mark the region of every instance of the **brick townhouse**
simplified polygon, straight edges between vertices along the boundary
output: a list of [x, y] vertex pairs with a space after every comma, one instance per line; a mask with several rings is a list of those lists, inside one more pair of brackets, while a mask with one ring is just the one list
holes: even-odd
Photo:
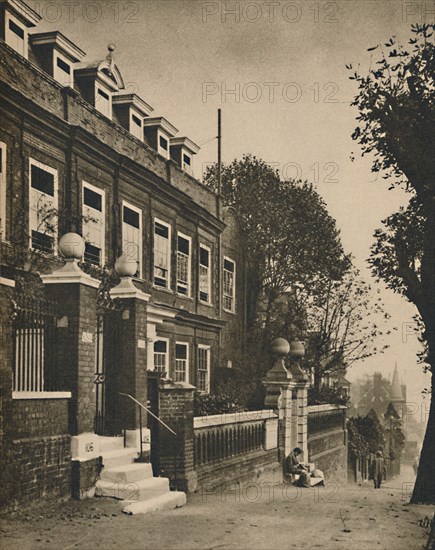
[[[0, 30], [1, 119], [0, 151], [1, 339], [1, 450], [5, 461], [3, 505], [47, 495], [67, 495], [70, 490], [71, 460], [75, 452], [70, 439], [84, 434], [119, 435], [119, 409], [126, 410], [120, 391], [142, 402], [154, 399], [148, 390], [160, 376], [193, 385], [197, 391], [206, 393], [212, 390], [216, 369], [229, 367], [243, 344], [245, 320], [245, 273], [239, 227], [233, 210], [220, 207], [219, 198], [193, 176], [194, 158], [199, 148], [189, 137], [179, 137], [176, 127], [139, 96], [124, 89], [123, 77], [114, 60], [113, 45], [101, 62], [87, 62], [85, 53], [59, 31], [37, 32], [39, 15], [20, 0], [2, 0]], [[58, 245], [62, 236], [68, 233], [80, 234], [84, 240], [83, 272], [74, 279], [58, 275], [65, 262]], [[103, 292], [97, 273], [112, 272], [118, 257], [135, 260], [135, 273], [128, 278], [129, 294]], [[81, 463], [81, 475], [91, 475], [97, 459], [93, 442], [85, 439], [92, 460]], [[32, 276], [43, 295], [37, 298], [32, 286], [20, 283]], [[133, 430], [137, 428], [137, 413], [125, 420]]]

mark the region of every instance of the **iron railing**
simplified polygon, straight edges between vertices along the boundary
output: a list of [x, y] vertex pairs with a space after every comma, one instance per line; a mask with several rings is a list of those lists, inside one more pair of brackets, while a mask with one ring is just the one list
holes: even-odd
[[144, 410], [156, 420], [167, 430], [175, 436], [178, 434], [173, 430], [164, 422], [147, 407], [139, 401], [129, 394], [121, 392], [119, 392], [120, 397], [121, 396], [127, 397], [131, 400], [137, 405], [139, 406], [139, 420], [140, 442], [140, 462], [145, 460], [143, 449], [143, 436], [142, 413], [142, 409]]
[[52, 391], [59, 389], [55, 371], [56, 365], [56, 330], [57, 314], [55, 304], [44, 299], [38, 299], [28, 295], [22, 294], [13, 301], [14, 308], [13, 321], [14, 384], [14, 391], [25, 392], [37, 392]]

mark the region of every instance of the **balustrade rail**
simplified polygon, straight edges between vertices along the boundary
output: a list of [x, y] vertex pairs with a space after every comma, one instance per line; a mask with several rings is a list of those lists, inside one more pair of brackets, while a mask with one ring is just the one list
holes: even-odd
[[308, 425], [308, 431], [309, 437], [317, 435], [324, 432], [343, 429], [345, 427], [346, 407], [340, 407], [329, 405], [316, 405], [308, 407], [308, 417], [307, 421]]
[[241, 413], [225, 415], [219, 415], [215, 417], [201, 417], [195, 418], [194, 429], [194, 456], [195, 466], [202, 466], [219, 461], [226, 460], [254, 451], [265, 448], [266, 424], [267, 419], [276, 418], [271, 411], [254, 411], [249, 413]]

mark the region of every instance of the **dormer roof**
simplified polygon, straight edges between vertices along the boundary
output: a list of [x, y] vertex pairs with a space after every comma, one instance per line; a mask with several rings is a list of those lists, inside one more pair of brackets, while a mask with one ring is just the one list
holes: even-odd
[[26, 26], [30, 28], [35, 26], [41, 21], [42, 17], [22, 0], [0, 0], [0, 3], [12, 11], [14, 15], [20, 19]]
[[78, 47], [59, 31], [35, 33], [30, 35], [30, 39], [32, 46], [40, 46], [51, 45], [58, 48], [60, 50], [73, 62], [79, 62], [84, 58], [85, 52]]
[[113, 96], [112, 101], [112, 105], [125, 105], [130, 106], [137, 110], [139, 113], [145, 117], [148, 117], [154, 110], [152, 107], [135, 94], [131, 93], [132, 94], [117, 94]]
[[200, 149], [200, 147], [187, 137], [175, 137], [170, 139], [170, 146], [181, 146], [183, 147], [191, 153], [194, 154], [198, 153]]
[[153, 127], [162, 129], [165, 133], [169, 135], [169, 137], [173, 137], [178, 131], [172, 124], [163, 117], [155, 117], [151, 118], [146, 118], [144, 121], [144, 127], [149, 128]]

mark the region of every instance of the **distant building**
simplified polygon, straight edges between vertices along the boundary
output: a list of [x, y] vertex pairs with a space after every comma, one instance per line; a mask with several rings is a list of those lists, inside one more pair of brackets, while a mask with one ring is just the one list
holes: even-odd
[[389, 404], [393, 404], [398, 414], [403, 418], [403, 411], [406, 400], [406, 385], [401, 384], [397, 365], [396, 363], [391, 382], [382, 376], [380, 372], [375, 372], [372, 379], [360, 380], [352, 384], [351, 399], [351, 409], [350, 414], [357, 414], [361, 416], [366, 415], [372, 408], [381, 420], [386, 411]]

